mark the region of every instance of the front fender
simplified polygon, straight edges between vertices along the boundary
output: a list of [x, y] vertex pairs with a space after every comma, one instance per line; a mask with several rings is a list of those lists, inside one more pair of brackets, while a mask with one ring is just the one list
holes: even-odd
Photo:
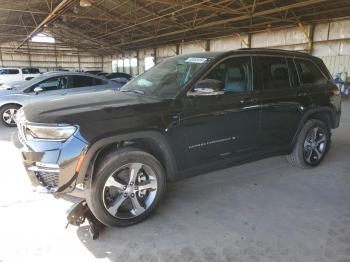
[[340, 114], [341, 113], [338, 114], [335, 110], [335, 109], [330, 106], [325, 106], [323, 107], [319, 107], [310, 109], [305, 112], [302, 117], [300, 121], [298, 126], [297, 131], [292, 141], [292, 146], [294, 146], [296, 142], [300, 132], [304, 125], [306, 121], [313, 118], [312, 115], [314, 115], [320, 113], [326, 113], [330, 115], [331, 124], [330, 128], [336, 128], [339, 126]]
[[152, 139], [157, 143], [165, 157], [165, 166], [167, 177], [171, 180], [175, 180], [175, 176], [177, 169], [175, 158], [171, 148], [167, 140], [163, 135], [156, 131], [140, 131], [142, 132], [137, 132], [120, 135], [104, 138], [98, 141], [93, 144], [88, 146], [85, 157], [84, 162], [79, 172], [77, 180], [77, 184], [84, 182], [85, 178], [91, 168], [93, 170], [94, 163], [100, 151], [107, 146], [118, 142], [131, 140], [136, 139]]

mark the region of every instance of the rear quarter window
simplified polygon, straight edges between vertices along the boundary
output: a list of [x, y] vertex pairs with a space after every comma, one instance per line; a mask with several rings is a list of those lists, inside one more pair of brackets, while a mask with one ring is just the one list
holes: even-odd
[[90, 86], [94, 86], [95, 85], [94, 80], [94, 78], [89, 76], [83, 76], [75, 75], [72, 77], [73, 81], [73, 88], [86, 87]]
[[100, 85], [104, 85], [108, 84], [108, 82], [104, 80], [98, 78], [94, 78], [94, 83], [96, 86]]
[[299, 59], [295, 59], [295, 62], [302, 84], [307, 85], [319, 85], [326, 84], [329, 82], [327, 78], [315, 63], [309, 60]]

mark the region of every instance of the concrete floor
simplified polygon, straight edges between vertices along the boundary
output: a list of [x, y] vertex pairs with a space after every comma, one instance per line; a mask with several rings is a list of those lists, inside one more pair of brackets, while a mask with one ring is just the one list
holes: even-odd
[[18, 151], [9, 142], [12, 129], [0, 128], [0, 261], [72, 261], [78, 259], [82, 261], [267, 261], [309, 261], [350, 262], [350, 102], [344, 102], [341, 128], [334, 131], [332, 148], [320, 167], [309, 170], [301, 170], [290, 166], [283, 157], [276, 157], [200, 176], [169, 185], [167, 194], [156, 214], [143, 223], [127, 228], [112, 228], [105, 230], [97, 241], [92, 241], [87, 232], [87, 226], [65, 229], [66, 213], [72, 202], [32, 192], [21, 164]]

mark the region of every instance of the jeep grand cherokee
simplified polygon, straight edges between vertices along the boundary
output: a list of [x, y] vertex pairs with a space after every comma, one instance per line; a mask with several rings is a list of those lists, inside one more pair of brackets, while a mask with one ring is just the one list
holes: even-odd
[[83, 189], [88, 206], [99, 221], [108, 226], [126, 226], [142, 221], [155, 210], [165, 190], [166, 182], [271, 156], [286, 155], [291, 164], [304, 168], [316, 167], [325, 156], [330, 146], [331, 129], [338, 127], [341, 109], [341, 101], [338, 89], [321, 59], [297, 52], [259, 49], [243, 49], [229, 52], [210, 52], [178, 56], [167, 59], [125, 85], [121, 90], [70, 96], [63, 99], [27, 105], [17, 114], [17, 120], [24, 164], [33, 184], [57, 196], [71, 192], [78, 188]]

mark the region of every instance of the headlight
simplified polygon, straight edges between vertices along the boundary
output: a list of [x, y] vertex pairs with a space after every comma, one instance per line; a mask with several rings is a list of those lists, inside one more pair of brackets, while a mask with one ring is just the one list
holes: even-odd
[[72, 126], [47, 126], [35, 125], [27, 124], [25, 127], [25, 136], [27, 140], [40, 139], [44, 140], [63, 141], [67, 140], [67, 139], [73, 135], [76, 130], [76, 127]]

